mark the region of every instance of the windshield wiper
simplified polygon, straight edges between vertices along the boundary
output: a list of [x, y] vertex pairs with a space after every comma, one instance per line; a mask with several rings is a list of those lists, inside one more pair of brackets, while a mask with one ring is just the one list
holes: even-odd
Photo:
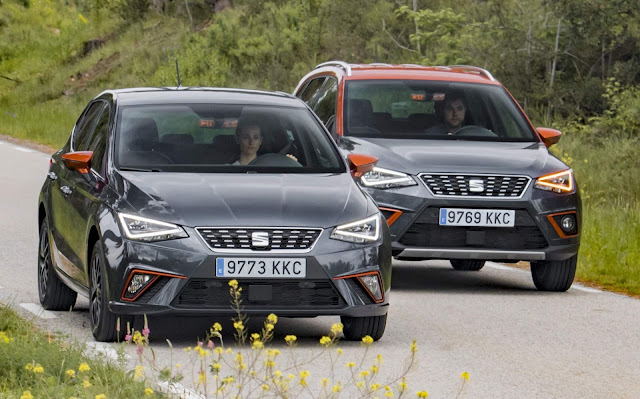
[[148, 169], [140, 168], [125, 167], [121, 167], [120, 170], [123, 171], [129, 171], [148, 172], [162, 172], [162, 170], [157, 168]]

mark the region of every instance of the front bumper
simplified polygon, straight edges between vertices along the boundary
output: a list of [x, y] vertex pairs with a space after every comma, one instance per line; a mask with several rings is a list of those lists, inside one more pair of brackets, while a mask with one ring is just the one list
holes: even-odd
[[[521, 261], [564, 260], [578, 253], [580, 241], [581, 207], [578, 191], [572, 194], [558, 194], [535, 189], [531, 185], [520, 199], [471, 198], [459, 197], [444, 198], [433, 196], [423, 184], [415, 186], [383, 190], [375, 189], [365, 189], [373, 198], [386, 215], [393, 222], [390, 226], [393, 254], [398, 259], [416, 260], [431, 259], [470, 259], [514, 262]], [[516, 222], [514, 228], [482, 227], [462, 227], [440, 226], [438, 222], [439, 208], [503, 209], [516, 211]], [[578, 227], [578, 234], [568, 238], [560, 236], [549, 220], [547, 216], [562, 212], [576, 212]]]
[[[299, 317], [312, 317], [324, 315], [336, 315], [356, 317], [385, 315], [388, 310], [388, 299], [391, 275], [391, 249], [388, 230], [385, 225], [382, 237], [378, 242], [366, 245], [354, 244], [330, 239], [328, 234], [322, 234], [311, 251], [307, 253], [224, 253], [211, 251], [200, 238], [195, 230], [187, 228], [188, 238], [151, 243], [143, 243], [123, 239], [120, 246], [117, 242], [105, 242], [110, 275], [109, 299], [109, 309], [116, 314], [149, 314], [202, 316], [217, 315], [233, 315], [237, 312], [232, 307], [228, 283], [232, 278], [216, 276], [216, 259], [220, 257], [268, 258], [305, 258], [307, 267], [306, 278], [236, 278], [242, 290], [242, 313], [249, 315], [264, 315], [274, 313], [280, 316]], [[133, 271], [147, 271], [158, 276], [148, 288], [133, 300], [124, 300], [123, 293]], [[376, 303], [356, 278], [343, 278], [347, 275], [378, 272], [383, 286], [384, 299]]]

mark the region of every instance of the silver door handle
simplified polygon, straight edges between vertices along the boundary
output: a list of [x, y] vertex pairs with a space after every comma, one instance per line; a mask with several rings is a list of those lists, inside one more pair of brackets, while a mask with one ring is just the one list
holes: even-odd
[[63, 194], [68, 195], [72, 194], [72, 190], [73, 191], [70, 187], [66, 186], [61, 186], [60, 189], [61, 190]]
[[56, 180], [57, 178], [57, 174], [56, 176], [55, 172], [49, 172], [48, 174], [48, 178], [51, 180]]

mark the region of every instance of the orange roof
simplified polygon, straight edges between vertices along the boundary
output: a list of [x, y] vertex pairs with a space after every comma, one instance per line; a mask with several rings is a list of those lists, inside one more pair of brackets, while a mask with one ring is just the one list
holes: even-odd
[[342, 70], [348, 65], [350, 69], [350, 75], [344, 78], [348, 80], [387, 79], [430, 80], [450, 81], [501, 85], [489, 72], [481, 68], [470, 66], [424, 66], [413, 64], [402, 64], [396, 65], [376, 63], [372, 64], [351, 64], [341, 63], [343, 67], [336, 64], [326, 65], [333, 62], [326, 62], [324, 68], [334, 68]]

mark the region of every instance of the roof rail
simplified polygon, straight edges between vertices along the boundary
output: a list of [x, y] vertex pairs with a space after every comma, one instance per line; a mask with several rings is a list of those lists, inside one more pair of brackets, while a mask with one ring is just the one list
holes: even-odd
[[372, 66], [378, 66], [391, 67], [392, 65], [387, 63], [383, 63], [377, 62], [375, 63], [371, 63], [367, 65]]
[[345, 62], [341, 61], [334, 60], [332, 61], [328, 61], [317, 65], [315, 68], [316, 69], [327, 66], [330, 66], [339, 67], [345, 70], [347, 76], [351, 76], [351, 69], [350, 65]]
[[424, 65], [414, 64], [401, 64], [401, 66], [408, 67], [414, 67], [425, 68], [425, 66]]
[[454, 68], [458, 68], [467, 71], [472, 72], [476, 72], [492, 81], [496, 80], [491, 73], [487, 70], [479, 67], [466, 65], [451, 65], [447, 67]]

